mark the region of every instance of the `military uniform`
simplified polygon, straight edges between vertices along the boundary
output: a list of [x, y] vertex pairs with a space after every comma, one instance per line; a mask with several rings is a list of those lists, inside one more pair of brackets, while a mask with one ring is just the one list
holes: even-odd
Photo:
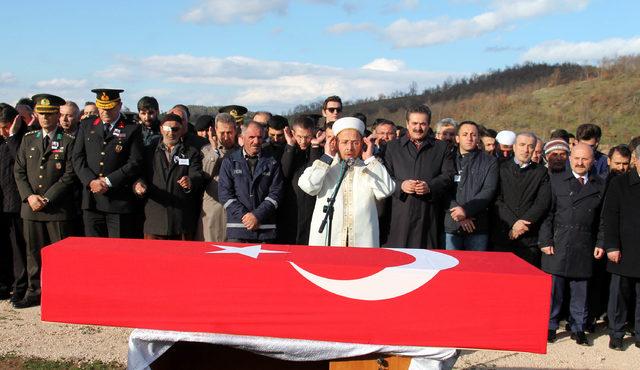
[[[28, 307], [39, 304], [40, 292], [40, 274], [41, 264], [40, 251], [42, 247], [60, 240], [72, 234], [75, 211], [73, 199], [73, 188], [75, 177], [71, 163], [71, 154], [74, 143], [74, 137], [65, 133], [61, 127], [57, 127], [53, 132], [47, 133], [42, 130], [28, 132], [24, 137], [17, 154], [14, 170], [16, 184], [22, 201], [21, 212], [27, 249], [26, 257], [28, 278], [28, 286], [26, 294], [23, 300], [13, 305], [17, 308]], [[44, 198], [45, 207], [38, 211], [33, 211], [27, 200], [33, 195], [38, 195]], [[48, 98], [47, 102], [54, 104], [53, 98]], [[38, 102], [35, 109], [38, 110]], [[39, 100], [34, 97], [35, 102]]]
[[[141, 126], [121, 115], [108, 126], [100, 118], [92, 117], [84, 120], [80, 125], [73, 155], [73, 163], [75, 171], [83, 186], [82, 205], [86, 236], [113, 237], [131, 237], [136, 229], [135, 222], [136, 202], [132, 187], [134, 182], [140, 176], [143, 156]], [[119, 90], [95, 89], [98, 96], [96, 103], [101, 109], [112, 109], [120, 101]], [[108, 186], [108, 190], [102, 194], [91, 192], [90, 182], [103, 177]]]
[[227, 105], [229, 106], [224, 106], [219, 109], [218, 113], [228, 113], [233, 117], [236, 122], [237, 127], [239, 133], [240, 132], [239, 128], [241, 127], [244, 122], [245, 115], [248, 111], [247, 107], [236, 105]]

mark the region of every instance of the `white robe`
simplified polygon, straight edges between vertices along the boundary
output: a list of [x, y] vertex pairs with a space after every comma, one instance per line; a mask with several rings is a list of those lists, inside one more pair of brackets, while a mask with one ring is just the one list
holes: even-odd
[[[394, 192], [395, 184], [384, 166], [376, 159], [372, 157], [366, 163], [359, 159], [355, 163], [347, 172], [336, 197], [331, 235], [331, 246], [379, 247], [379, 229], [376, 201], [388, 197]], [[301, 189], [310, 195], [317, 196], [310, 228], [310, 236], [308, 245], [327, 246], [328, 224], [322, 233], [318, 233], [319, 228], [324, 217], [323, 207], [328, 204], [328, 199], [332, 196], [341, 172], [341, 164], [336, 154], [330, 166], [321, 160], [317, 160], [303, 172], [299, 179], [298, 184]]]

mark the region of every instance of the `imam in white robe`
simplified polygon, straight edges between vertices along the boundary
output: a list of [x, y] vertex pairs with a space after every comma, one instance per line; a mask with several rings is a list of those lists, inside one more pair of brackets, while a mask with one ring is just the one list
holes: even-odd
[[[379, 228], [376, 201], [388, 197], [394, 192], [395, 183], [391, 178], [386, 169], [374, 156], [365, 161], [358, 159], [346, 172], [345, 177], [336, 197], [331, 234], [331, 246], [379, 247]], [[343, 167], [337, 154], [330, 165], [321, 160], [317, 160], [303, 172], [299, 179], [298, 184], [301, 189], [310, 195], [317, 197], [310, 227], [310, 236], [308, 245], [322, 246], [327, 245], [328, 224], [322, 233], [319, 233], [319, 228], [324, 217], [323, 207], [328, 204], [328, 199], [332, 196]]]

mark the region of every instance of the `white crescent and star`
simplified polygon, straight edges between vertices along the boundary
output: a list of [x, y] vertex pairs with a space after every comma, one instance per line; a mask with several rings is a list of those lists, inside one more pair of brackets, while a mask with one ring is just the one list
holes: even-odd
[[216, 245], [214, 244], [215, 247], [221, 248], [222, 249], [217, 251], [205, 252], [211, 254], [239, 254], [256, 259], [257, 259], [259, 255], [263, 253], [267, 254], [272, 253], [290, 253], [285, 251], [263, 250], [261, 245], [255, 245], [243, 247], [239, 247]]
[[[313, 284], [325, 290], [340, 296], [360, 300], [375, 301], [395, 298], [409, 293], [419, 288], [434, 278], [439, 271], [455, 267], [460, 262], [455, 258], [445, 254], [423, 249], [389, 249], [397, 252], [407, 254], [414, 257], [414, 261], [408, 264], [397, 266], [387, 267], [374, 274], [362, 278], [345, 280], [328, 278], [314, 274], [302, 268], [293, 262], [288, 261], [294, 269]], [[244, 247], [213, 245], [221, 249], [217, 251], [207, 252], [213, 254], [239, 254], [256, 259], [263, 253], [290, 253], [285, 251], [263, 250], [261, 245], [255, 245]]]

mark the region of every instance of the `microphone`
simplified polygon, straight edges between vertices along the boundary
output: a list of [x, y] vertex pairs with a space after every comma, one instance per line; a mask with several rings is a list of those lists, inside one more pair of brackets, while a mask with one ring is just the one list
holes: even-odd
[[323, 207], [323, 211], [325, 214], [324, 219], [323, 219], [319, 228], [319, 233], [323, 233], [324, 229], [327, 224], [329, 225], [328, 238], [328, 245], [330, 245], [331, 235], [331, 224], [334, 210], [334, 206], [339, 189], [343, 181], [344, 181], [347, 170], [355, 164], [355, 158], [350, 158], [346, 160], [341, 160], [340, 167], [340, 174], [335, 187], [333, 193], [331, 197], [327, 199], [328, 204]]

